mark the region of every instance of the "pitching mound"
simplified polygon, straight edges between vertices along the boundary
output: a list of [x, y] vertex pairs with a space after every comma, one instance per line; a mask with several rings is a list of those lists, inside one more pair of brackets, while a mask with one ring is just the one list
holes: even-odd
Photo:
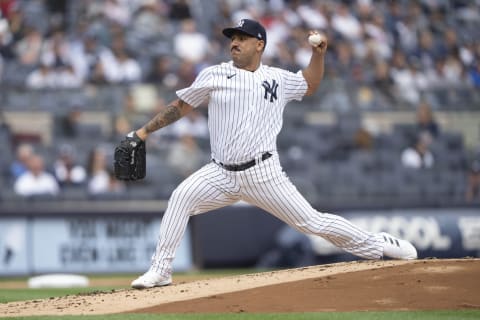
[[477, 291], [480, 286], [480, 259], [461, 259], [455, 260], [379, 261], [367, 261], [335, 264], [254, 274], [181, 283], [175, 283], [171, 286], [144, 290], [124, 290], [30, 301], [0, 304], [0, 314], [10, 316], [104, 314], [121, 313], [186, 313], [275, 312], [308, 312], [331, 311], [453, 309], [480, 308], [480, 296]]

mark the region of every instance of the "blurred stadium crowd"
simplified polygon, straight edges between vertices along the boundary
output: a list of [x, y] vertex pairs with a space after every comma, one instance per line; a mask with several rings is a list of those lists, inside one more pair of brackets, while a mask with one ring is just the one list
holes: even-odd
[[[299, 103], [288, 106], [279, 145], [286, 171], [310, 201], [317, 205], [444, 206], [480, 203], [480, 150], [465, 147], [462, 135], [442, 127], [436, 120], [435, 113], [465, 111], [478, 115], [480, 96], [480, 1], [454, 0], [385, 1], [373, 0], [214, 0], [0, 0], [0, 158], [1, 168], [0, 201], [21, 201], [26, 198], [67, 199], [166, 199], [177, 183], [209, 159], [209, 149], [206, 110], [201, 109], [154, 135], [147, 145], [149, 155], [146, 181], [132, 185], [115, 180], [111, 174], [113, 146], [128, 132], [141, 125], [174, 96], [175, 90], [189, 85], [201, 68], [228, 60], [228, 40], [221, 33], [221, 29], [245, 17], [260, 20], [267, 30], [268, 42], [263, 63], [295, 71], [309, 63], [310, 48], [306, 38], [309, 29], [325, 31], [331, 41], [326, 60], [325, 79], [318, 94]], [[414, 120], [410, 123], [395, 123], [390, 132], [379, 133], [363, 124], [365, 112], [408, 112]], [[335, 121], [327, 124], [308, 119], [313, 111], [332, 113]]]

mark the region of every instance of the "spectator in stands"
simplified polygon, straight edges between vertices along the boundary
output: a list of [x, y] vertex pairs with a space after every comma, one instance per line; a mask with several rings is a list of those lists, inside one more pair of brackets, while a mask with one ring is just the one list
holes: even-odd
[[105, 65], [102, 60], [97, 60], [90, 71], [88, 78], [88, 82], [91, 84], [96, 85], [105, 85], [109, 83], [109, 80], [106, 74], [105, 67]]
[[208, 126], [206, 117], [202, 113], [197, 110], [193, 110], [185, 116], [174, 123], [172, 125], [171, 133], [177, 137], [181, 137], [187, 134], [195, 138], [208, 138]]
[[29, 196], [42, 195], [57, 195], [59, 192], [59, 186], [54, 176], [46, 171], [43, 157], [39, 155], [35, 154], [28, 159], [27, 166], [28, 169], [25, 173], [18, 177], [14, 184], [14, 190], [16, 194], [27, 197]]
[[10, 173], [12, 178], [16, 179], [23, 174], [28, 171], [27, 165], [30, 158], [34, 155], [34, 151], [33, 146], [27, 143], [22, 143], [17, 147], [16, 152], [16, 159], [12, 163], [10, 167]]
[[394, 83], [390, 74], [389, 64], [384, 60], [380, 60], [375, 64], [373, 77], [372, 81], [372, 85], [381, 93], [383, 97], [385, 97], [390, 104], [394, 103], [395, 100], [393, 92], [393, 85]]
[[408, 53], [413, 52], [418, 44], [418, 40], [417, 35], [419, 31], [418, 25], [413, 17], [407, 15], [403, 16], [400, 12], [401, 10], [396, 6], [401, 7], [395, 2], [391, 2], [394, 9], [393, 10], [398, 12], [393, 12], [394, 15], [391, 27], [391, 31], [393, 35], [397, 41], [399, 46], [403, 51]]
[[433, 115], [433, 111], [428, 103], [423, 101], [417, 106], [416, 117], [416, 121], [417, 129], [418, 133], [426, 132], [430, 134], [434, 138], [438, 137], [439, 131], [439, 127]]
[[392, 54], [391, 40], [388, 34], [386, 29], [384, 17], [379, 14], [373, 14], [373, 17], [365, 23], [365, 32], [368, 37], [370, 44], [369, 44], [374, 53], [376, 58], [386, 59], [390, 58]]
[[41, 59], [42, 63], [46, 64], [50, 66], [57, 67], [70, 64], [71, 60], [70, 52], [70, 48], [67, 40], [63, 31], [61, 30], [56, 30], [50, 37], [46, 39], [42, 48]]
[[480, 200], [480, 159], [475, 159], [470, 166], [467, 178], [467, 187], [466, 191], [465, 198], [467, 202], [472, 202], [476, 200]]
[[430, 134], [426, 132], [421, 132], [418, 136], [413, 146], [407, 148], [402, 152], [401, 157], [401, 161], [402, 165], [406, 168], [419, 169], [432, 168], [434, 164], [434, 157], [430, 149], [431, 139], [432, 139]]
[[114, 76], [110, 80], [111, 82], [116, 83], [130, 83], [139, 82], [142, 76], [141, 70], [140, 66], [137, 61], [133, 58], [125, 51], [115, 51], [114, 53], [116, 65], [116, 71]]
[[185, 0], [173, 0], [170, 5], [169, 12], [169, 18], [173, 19], [174, 20], [181, 20], [192, 19], [192, 14], [191, 16], [189, 1]]
[[203, 161], [201, 151], [192, 135], [184, 134], [174, 143], [172, 145], [168, 154], [167, 163], [180, 175], [184, 177], [188, 176], [192, 173], [199, 168]]
[[[156, 105], [161, 99], [156, 94], [155, 90], [148, 87], [147, 91], [152, 91], [145, 94], [144, 92], [136, 91], [134, 86], [131, 91], [125, 94], [123, 98], [123, 107], [121, 112], [116, 119], [116, 125], [121, 125], [116, 128], [116, 133], [125, 134], [130, 131], [124, 132], [133, 125], [138, 125], [138, 123], [144, 123], [148, 117], [147, 113], [151, 112], [151, 109], [155, 109]], [[127, 123], [123, 123], [124, 120], [120, 118], [125, 118], [129, 125]]]
[[77, 88], [81, 87], [83, 83], [82, 79], [76, 73], [72, 65], [68, 64], [58, 66], [55, 70], [55, 88], [64, 88], [69, 89]]
[[13, 59], [15, 58], [15, 54], [13, 46], [13, 38], [9, 28], [8, 20], [0, 17], [0, 58], [9, 59]]
[[338, 77], [343, 80], [349, 82], [354, 82], [359, 79], [357, 77], [357, 71], [359, 67], [359, 63], [354, 54], [353, 49], [350, 43], [345, 41], [338, 41], [334, 47], [336, 59], [333, 62], [334, 66], [331, 68], [329, 68], [327, 63], [327, 68], [338, 74]]
[[26, 29], [24, 37], [16, 43], [15, 51], [20, 63], [24, 65], [33, 66], [37, 64], [40, 60], [41, 51], [44, 41], [43, 37], [39, 30], [32, 27]]
[[402, 63], [402, 67], [392, 70], [392, 78], [394, 82], [398, 99], [402, 100], [412, 106], [416, 105], [420, 102], [421, 96], [421, 91], [427, 88], [429, 84], [426, 76], [423, 72], [420, 65], [419, 61], [415, 60], [409, 61], [411, 62], [406, 61]]
[[42, 63], [39, 68], [31, 72], [27, 77], [26, 82], [26, 86], [31, 89], [46, 89], [77, 88], [82, 85], [82, 81], [80, 77], [76, 74], [72, 66], [68, 64], [60, 64], [54, 67], [48, 64]]
[[480, 59], [478, 59], [478, 60], [470, 70], [469, 72], [470, 80], [474, 87], [479, 88], [480, 88]]
[[474, 56], [475, 48], [475, 42], [471, 40], [467, 41], [466, 41], [460, 45], [459, 43], [458, 55], [463, 65], [467, 68], [469, 68], [473, 66], [475, 62], [475, 54]]
[[3, 16], [9, 19], [12, 14], [12, 13], [19, 4], [18, 5], [18, 0], [1, 0], [0, 3], [0, 16]]
[[[295, 51], [294, 55], [293, 60], [294, 61], [296, 66], [300, 66], [302, 68], [306, 67], [309, 63], [310, 61], [311, 49], [311, 45], [307, 42], [305, 42], [298, 46], [298, 47]], [[280, 48], [282, 48], [282, 44], [280, 44], [276, 45]], [[281, 52], [282, 51], [277, 51], [277, 55], [278, 57]]]
[[326, 6], [324, 3], [318, 2], [311, 4], [305, 2], [297, 1], [293, 1], [285, 3], [290, 7], [287, 12], [289, 19], [301, 19], [301, 21], [295, 23], [304, 23], [307, 27], [311, 29], [326, 30], [328, 27], [328, 23]]
[[102, 65], [104, 69], [106, 77], [108, 82], [115, 83], [128, 83], [137, 82], [141, 79], [142, 75], [140, 66], [138, 62], [128, 53], [123, 35], [117, 35], [113, 40], [112, 47], [113, 59], [109, 60], [109, 63], [103, 63]]
[[68, 25], [66, 16], [68, 13], [68, 9], [71, 4], [69, 1], [59, 0], [46, 0], [44, 4], [50, 18], [50, 25], [56, 28], [66, 29]]
[[[181, 59], [189, 61], [195, 64], [201, 62], [207, 55], [209, 48], [210, 43], [205, 35], [197, 31], [195, 20], [191, 19], [181, 21], [181, 31], [175, 35], [173, 40], [174, 46], [175, 55], [181, 58]], [[196, 48], [193, 51], [192, 48]]]
[[135, 90], [139, 88], [133, 86], [131, 90], [123, 95], [123, 105], [122, 112], [115, 116], [114, 130], [112, 138], [116, 140], [120, 137], [124, 136], [132, 130], [132, 126], [136, 126], [139, 123], [144, 123], [148, 118], [148, 114], [152, 109], [156, 109], [158, 104], [161, 104], [162, 98], [158, 97], [153, 89], [149, 87], [147, 89], [148, 93], [144, 94], [145, 91]]
[[362, 26], [358, 19], [353, 15], [349, 6], [345, 3], [341, 2], [342, 3], [337, 4], [336, 10], [331, 18], [331, 27], [344, 38], [353, 41], [361, 39], [362, 35]]
[[75, 105], [64, 115], [60, 116], [56, 122], [58, 126], [58, 130], [56, 134], [62, 137], [73, 138], [78, 135], [78, 128], [82, 114], [82, 110], [81, 110], [80, 106]]
[[25, 16], [20, 5], [18, 5], [19, 1], [14, 0], [15, 4], [10, 9], [4, 16], [8, 21], [9, 23], [9, 28], [11, 33], [14, 40], [15, 41], [19, 39], [23, 36], [25, 25]]
[[441, 56], [439, 50], [439, 48], [435, 40], [435, 38], [431, 31], [426, 29], [420, 31], [419, 42], [413, 53], [413, 54], [420, 62], [422, 66], [427, 67], [431, 67], [434, 65], [434, 61], [438, 60]]
[[170, 36], [172, 35], [173, 31], [172, 25], [166, 19], [167, 10], [164, 1], [148, 0], [140, 0], [139, 6], [132, 19], [130, 26], [129, 37], [130, 35], [132, 40], [139, 45], [155, 43], [161, 47], [166, 46]]
[[42, 63], [38, 69], [36, 69], [29, 74], [26, 79], [26, 84], [27, 88], [34, 89], [41, 89], [54, 88], [56, 81], [55, 72], [53, 68], [49, 65]]
[[102, 11], [105, 17], [109, 20], [120, 25], [125, 27], [129, 24], [131, 17], [131, 12], [128, 1], [112, 0], [105, 0], [107, 1], [102, 1], [103, 5], [103, 9]]
[[108, 169], [106, 158], [107, 160], [106, 154], [104, 149], [97, 147], [91, 150], [89, 157], [87, 166], [88, 176], [88, 184], [87, 189], [89, 194], [98, 195], [96, 194], [115, 193], [120, 193], [125, 191], [125, 186], [123, 182], [116, 180], [111, 170]]
[[467, 80], [466, 73], [460, 60], [456, 54], [451, 54], [446, 57], [445, 61], [444, 70], [445, 78], [447, 82], [449, 87], [454, 87], [452, 88], [463, 86], [467, 84]]
[[178, 88], [182, 88], [191, 84], [195, 78], [196, 75], [196, 71], [195, 66], [193, 62], [189, 60], [182, 60], [178, 66], [177, 71], [177, 78], [175, 83], [175, 87]]
[[54, 163], [54, 173], [57, 180], [61, 186], [68, 185], [82, 185], [86, 180], [86, 171], [84, 167], [76, 163], [75, 155], [75, 151], [72, 145], [64, 144], [60, 148], [57, 158]]
[[93, 148], [90, 153], [88, 160], [87, 169], [89, 178], [88, 183], [88, 192], [91, 194], [97, 194], [101, 193], [108, 192], [109, 188], [109, 175], [106, 163], [106, 155], [104, 150], [100, 148]]
[[123, 137], [127, 134], [132, 130], [132, 125], [129, 119], [125, 114], [120, 114], [122, 115], [118, 115], [115, 119], [114, 127], [114, 131], [112, 136], [112, 140], [118, 140], [119, 137]]
[[83, 81], [87, 81], [91, 83], [97, 83], [102, 84], [107, 82], [107, 78], [105, 72], [105, 67], [113, 63], [114, 57], [110, 49], [103, 45], [97, 35], [90, 31], [83, 36], [82, 42], [72, 48], [71, 55], [72, 59], [71, 62], [75, 70], [75, 72]]
[[[145, 80], [150, 83], [157, 85], [163, 85], [169, 87], [173, 87], [169, 85], [169, 77], [177, 78], [175, 74], [172, 69], [172, 60], [169, 56], [165, 55], [161, 55], [153, 58], [152, 66]], [[175, 82], [176, 84], [176, 79]]]
[[433, 67], [427, 67], [425, 70], [425, 74], [427, 78], [428, 89], [437, 89], [444, 90], [445, 88], [449, 88], [449, 83], [445, 72], [446, 70], [445, 66], [447, 61], [443, 58], [440, 58], [436, 60], [435, 59]]
[[121, 194], [126, 192], [126, 187], [124, 182], [119, 180], [115, 177], [114, 171], [113, 171], [110, 167], [108, 171], [109, 179], [108, 188], [107, 193], [114, 194]]
[[444, 52], [448, 55], [454, 54], [454, 55], [458, 53], [460, 48], [459, 47], [459, 43], [458, 36], [454, 28], [450, 27], [444, 31], [444, 41], [442, 44]]

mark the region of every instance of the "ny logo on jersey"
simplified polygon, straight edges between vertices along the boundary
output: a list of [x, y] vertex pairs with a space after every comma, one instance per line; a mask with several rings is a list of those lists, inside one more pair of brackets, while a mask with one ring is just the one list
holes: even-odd
[[263, 88], [264, 86], [265, 92], [264, 99], [268, 100], [268, 94], [270, 94], [270, 102], [272, 102], [277, 99], [277, 91], [278, 85], [276, 82], [276, 80], [272, 80], [272, 84], [271, 84], [265, 80], [262, 84]]

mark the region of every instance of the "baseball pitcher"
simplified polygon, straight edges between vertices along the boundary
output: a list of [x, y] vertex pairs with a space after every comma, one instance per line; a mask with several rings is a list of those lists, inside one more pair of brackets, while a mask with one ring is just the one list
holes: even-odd
[[234, 27], [224, 29], [223, 34], [231, 40], [230, 49], [231, 61], [208, 67], [200, 72], [190, 87], [176, 91], [178, 98], [170, 103], [141, 128], [129, 134], [115, 150], [115, 171], [119, 179], [135, 180], [145, 176], [145, 141], [149, 134], [174, 122], [208, 100], [208, 121], [211, 144], [211, 161], [181, 183], [173, 192], [162, 220], [158, 242], [148, 271], [132, 282], [132, 287], [140, 289], [167, 285], [172, 282], [172, 262], [187, 225], [190, 216], [227, 206], [241, 200], [265, 210], [303, 233], [321, 236], [342, 249], [364, 259], [378, 259], [385, 257], [400, 259], [417, 259], [417, 253], [412, 244], [405, 240], [395, 238], [387, 233], [373, 234], [359, 228], [340, 216], [319, 212], [308, 203], [292, 183], [281, 167], [276, 146], [276, 139], [282, 127], [282, 115], [285, 105], [292, 100], [301, 100], [303, 96], [313, 94], [319, 86], [324, 72], [324, 58], [329, 41], [317, 32], [310, 32], [312, 49], [311, 61], [306, 68], [295, 73], [262, 64], [261, 58], [267, 42], [266, 30], [258, 21], [243, 19]]

